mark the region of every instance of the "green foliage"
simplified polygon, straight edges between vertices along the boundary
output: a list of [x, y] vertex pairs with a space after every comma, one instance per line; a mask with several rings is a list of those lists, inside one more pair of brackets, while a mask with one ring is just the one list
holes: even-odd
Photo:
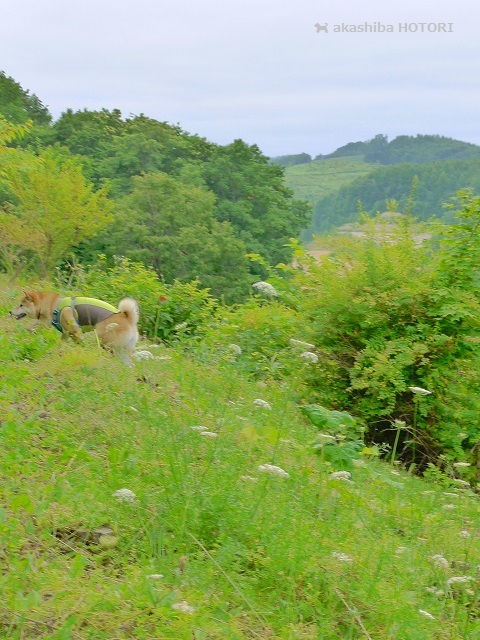
[[41, 152], [38, 156], [28, 151], [17, 150], [4, 156], [2, 181], [9, 194], [9, 201], [0, 213], [2, 228], [0, 239], [4, 248], [4, 258], [15, 250], [32, 254], [38, 259], [44, 276], [51, 274], [55, 265], [66, 255], [67, 251], [80, 242], [93, 236], [106, 226], [112, 218], [113, 204], [107, 198], [106, 189], [94, 190], [93, 185], [85, 180], [80, 163], [65, 149], [52, 147]]
[[201, 287], [210, 289], [213, 295], [230, 303], [240, 300], [245, 297], [250, 282], [244, 244], [235, 236], [229, 223], [219, 223], [214, 217], [214, 195], [203, 186], [188, 184], [164, 173], [157, 172], [134, 178], [134, 191], [119, 203], [120, 211], [111, 226], [95, 240], [90, 251], [100, 242], [103, 250], [108, 256], [122, 255], [152, 267], [164, 282], [172, 284], [175, 280], [186, 282], [198, 279]]
[[286, 188], [283, 179], [284, 171], [282, 167], [271, 164], [255, 145], [249, 146], [239, 139], [229, 145], [216, 148], [210, 160], [202, 166], [202, 174], [209, 189], [217, 196], [216, 217], [221, 221], [229, 221], [237, 235], [244, 243], [249, 253], [260, 253], [271, 264], [288, 261], [290, 254], [287, 245], [290, 238], [295, 237], [308, 222], [310, 217], [310, 208], [308, 203], [293, 199], [293, 192]]
[[28, 90], [24, 90], [13, 78], [7, 76], [4, 71], [0, 71], [0, 114], [9, 121], [15, 124], [24, 124], [30, 120], [36, 125], [46, 125], [50, 124], [52, 117], [48, 110], [35, 94], [30, 94]]
[[216, 323], [210, 326], [201, 345], [201, 353], [215, 359], [220, 358], [232, 363], [235, 369], [254, 379], [270, 379], [290, 381], [293, 386], [301, 386], [307, 371], [315, 365], [302, 358], [301, 354], [306, 348], [293, 347], [290, 340], [304, 340], [308, 338], [302, 317], [295, 311], [276, 301], [269, 301], [256, 297], [237, 307], [223, 311]]
[[[471, 381], [477, 366], [480, 303], [475, 287], [479, 248], [477, 227], [479, 214], [478, 199], [466, 195], [454, 226], [444, 227], [440, 253], [432, 254], [428, 243], [419, 246], [415, 238], [415, 230], [408, 219], [401, 220], [397, 228], [379, 221], [369, 221], [364, 228], [365, 238], [332, 240], [333, 253], [318, 266], [299, 276], [296, 285], [302, 288], [305, 298], [298, 302], [301, 312], [308, 314], [320, 360], [309, 382], [319, 401], [333, 408], [342, 407], [368, 421], [371, 437], [390, 439], [389, 425], [397, 418], [415, 426], [413, 441], [420, 444], [424, 455], [434, 457], [439, 448], [458, 456], [460, 431], [466, 431], [472, 439], [462, 439], [464, 449], [476, 442], [480, 434], [472, 419], [474, 409], [479, 410], [474, 386], [469, 402], [470, 412], [458, 411], [459, 398], [467, 392], [451, 382], [461, 371]], [[434, 392], [417, 403], [408, 388], [412, 386], [419, 386]], [[329, 367], [335, 374], [327, 378], [316, 376]], [[445, 423], [453, 425], [441, 435]]]
[[334, 435], [341, 435], [351, 440], [355, 439], [363, 433], [363, 428], [358, 424], [358, 420], [353, 417], [348, 413], [343, 411], [329, 410], [319, 405], [304, 405], [299, 408], [316, 427]]
[[312, 158], [309, 154], [301, 153], [302, 154], [289, 155], [273, 157], [269, 160], [274, 164], [277, 164], [286, 167], [294, 166], [311, 162]]

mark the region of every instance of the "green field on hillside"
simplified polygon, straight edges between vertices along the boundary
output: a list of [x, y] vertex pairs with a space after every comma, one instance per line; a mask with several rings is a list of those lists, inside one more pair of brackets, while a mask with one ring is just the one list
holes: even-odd
[[306, 199], [315, 207], [319, 200], [337, 191], [342, 187], [349, 184], [359, 177], [367, 175], [378, 165], [365, 163], [360, 156], [350, 156], [352, 157], [335, 158], [323, 160], [317, 160], [303, 164], [286, 168], [285, 173], [285, 179], [287, 186], [293, 190], [296, 198]]

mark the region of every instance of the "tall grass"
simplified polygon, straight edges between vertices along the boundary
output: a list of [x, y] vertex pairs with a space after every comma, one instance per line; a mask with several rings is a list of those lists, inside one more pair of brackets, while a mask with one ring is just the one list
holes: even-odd
[[435, 483], [412, 477], [398, 466], [365, 459], [348, 474], [331, 476], [337, 467], [322, 460], [313, 447], [318, 432], [298, 410], [287, 383], [249, 381], [236, 372], [228, 360], [202, 365], [181, 350], [144, 345], [156, 358], [138, 362], [133, 372], [97, 348], [93, 340], [82, 346], [58, 343], [59, 335], [45, 327], [32, 334], [5, 315], [15, 292], [5, 293], [1, 299], [0, 408], [1, 467], [0, 550], [4, 569], [0, 577], [0, 637], [20, 639], [239, 639], [247, 638], [308, 639], [401, 638], [405, 640], [480, 638], [478, 615], [478, 499], [468, 487], [439, 474]]

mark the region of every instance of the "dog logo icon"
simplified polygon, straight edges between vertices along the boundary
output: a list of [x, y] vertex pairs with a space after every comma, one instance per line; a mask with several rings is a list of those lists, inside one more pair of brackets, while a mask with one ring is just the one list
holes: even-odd
[[328, 23], [326, 23], [322, 25], [318, 23], [315, 24], [316, 32], [318, 33], [322, 31], [328, 33]]

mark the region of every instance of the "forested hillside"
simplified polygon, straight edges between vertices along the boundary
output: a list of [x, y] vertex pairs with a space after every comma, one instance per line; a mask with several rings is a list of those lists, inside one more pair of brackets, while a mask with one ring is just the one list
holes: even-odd
[[275, 159], [286, 166], [286, 182], [298, 197], [309, 199], [314, 209], [312, 223], [304, 232], [303, 236], [308, 239], [312, 233], [321, 233], [359, 219], [359, 210], [374, 214], [385, 210], [387, 200], [395, 200], [400, 211], [405, 211], [408, 203], [408, 210], [421, 220], [425, 220], [434, 215], [448, 220], [444, 206], [453, 194], [462, 189], [479, 187], [480, 146], [436, 135], [400, 136], [389, 142], [387, 136], [379, 135], [369, 141], [349, 143], [330, 154], [318, 156], [312, 161], [293, 162], [306, 154]]

